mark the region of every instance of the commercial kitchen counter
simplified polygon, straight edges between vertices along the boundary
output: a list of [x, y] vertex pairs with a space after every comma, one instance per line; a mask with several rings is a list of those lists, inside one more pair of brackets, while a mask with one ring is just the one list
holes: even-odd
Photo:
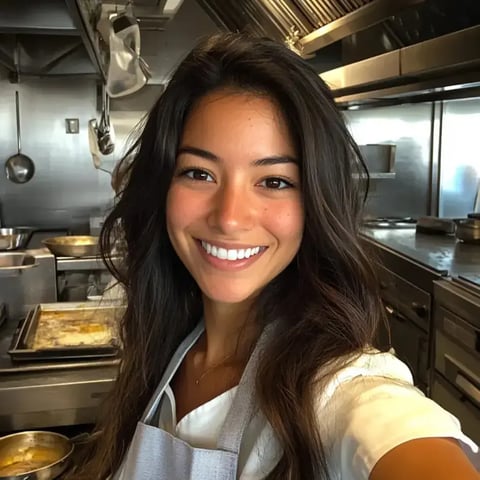
[[[371, 245], [375, 246], [381, 260], [387, 267], [400, 274], [413, 283], [429, 292], [433, 289], [432, 281], [442, 276], [454, 276], [467, 273], [480, 273], [480, 245], [468, 244], [458, 241], [452, 235], [433, 235], [416, 232], [415, 228], [398, 229], [364, 228], [361, 236]], [[410, 260], [410, 265], [405, 268], [405, 259]]]
[[[94, 423], [100, 402], [112, 387], [117, 371], [118, 366], [111, 361], [96, 362], [96, 366], [85, 367], [80, 364], [73, 368], [21, 371], [24, 365], [20, 362], [13, 364], [7, 352], [12, 335], [18, 322], [10, 320], [0, 328], [0, 432], [82, 424]], [[39, 367], [45, 369], [45, 365]]]

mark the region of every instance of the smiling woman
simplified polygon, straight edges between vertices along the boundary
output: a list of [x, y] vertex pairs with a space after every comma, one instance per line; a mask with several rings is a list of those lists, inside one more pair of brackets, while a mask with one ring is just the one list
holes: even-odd
[[176, 168], [167, 199], [167, 227], [170, 239], [177, 254], [196, 282], [204, 296], [204, 309], [212, 302], [228, 303], [251, 302], [258, 292], [288, 266], [298, 251], [303, 232], [303, 211], [300, 190], [300, 171], [294, 160], [296, 154], [292, 140], [280, 109], [269, 99], [243, 93], [220, 91], [203, 97], [192, 110], [186, 122], [180, 144]]
[[[155, 105], [135, 146], [119, 201], [106, 221], [101, 236], [102, 252], [115, 277], [124, 285], [129, 305], [121, 324], [123, 355], [119, 376], [98, 423], [99, 435], [73, 478], [129, 480], [314, 480], [478, 479], [477, 473], [466, 455], [478, 458], [478, 447], [462, 433], [458, 420], [415, 389], [409, 369], [391, 354], [379, 352], [371, 347], [377, 324], [384, 318], [373, 262], [363, 250], [357, 234], [362, 211], [364, 164], [326, 85], [311, 67], [284, 46], [239, 34], [220, 34], [203, 40], [183, 61]], [[117, 234], [126, 245], [125, 265], [114, 264], [109, 257]]]

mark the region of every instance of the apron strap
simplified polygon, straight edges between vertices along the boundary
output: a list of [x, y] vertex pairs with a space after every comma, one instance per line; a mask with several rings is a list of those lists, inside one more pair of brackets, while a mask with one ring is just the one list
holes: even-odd
[[186, 355], [190, 349], [195, 343], [203, 332], [205, 327], [202, 319], [195, 328], [181, 343], [175, 352], [164, 373], [158, 386], [152, 396], [142, 416], [141, 421], [146, 424], [150, 424], [155, 415], [157, 409], [166, 388], [170, 383], [178, 368]]
[[230, 409], [220, 432], [217, 444], [218, 449], [238, 454], [239, 452], [243, 434], [255, 413], [256, 401], [255, 385], [257, 369], [260, 355], [271, 336], [274, 329], [275, 322], [266, 326], [263, 331], [254, 349], [243, 373]]

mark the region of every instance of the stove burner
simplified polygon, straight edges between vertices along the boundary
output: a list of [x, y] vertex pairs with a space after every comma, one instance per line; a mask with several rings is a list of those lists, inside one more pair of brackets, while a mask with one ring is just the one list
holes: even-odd
[[410, 217], [377, 217], [379, 218], [368, 219], [363, 221], [363, 226], [370, 228], [395, 229], [414, 229], [416, 226], [416, 220]]

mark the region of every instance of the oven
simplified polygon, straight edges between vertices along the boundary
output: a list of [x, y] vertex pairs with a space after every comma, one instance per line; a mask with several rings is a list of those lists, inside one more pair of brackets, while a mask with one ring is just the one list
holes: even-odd
[[388, 323], [388, 327], [381, 325], [378, 332], [377, 347], [382, 350], [392, 347], [397, 357], [409, 367], [413, 374], [415, 385], [428, 396], [430, 395], [430, 347], [431, 295], [387, 269], [379, 266], [379, 275], [381, 284], [382, 298], [386, 311]]
[[460, 420], [464, 432], [480, 445], [480, 283], [478, 290], [470, 286], [460, 278], [434, 282], [434, 318], [435, 330], [434, 353], [434, 375], [432, 393], [432, 398], [452, 413]]

